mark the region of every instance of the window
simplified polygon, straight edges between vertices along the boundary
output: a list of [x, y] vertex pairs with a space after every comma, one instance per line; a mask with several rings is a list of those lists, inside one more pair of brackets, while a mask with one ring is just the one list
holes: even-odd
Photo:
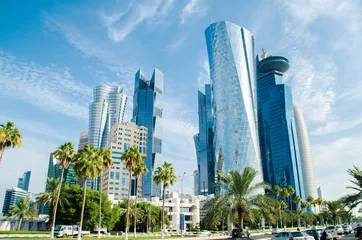
[[118, 172], [116, 172], [116, 180], [119, 180], [120, 178], [120, 173]]
[[110, 182], [110, 185], [113, 185], [114, 183], [115, 182]]
[[110, 179], [114, 179], [114, 172], [110, 172]]
[[124, 143], [124, 150], [128, 150], [126, 149], [130, 148], [130, 144]]

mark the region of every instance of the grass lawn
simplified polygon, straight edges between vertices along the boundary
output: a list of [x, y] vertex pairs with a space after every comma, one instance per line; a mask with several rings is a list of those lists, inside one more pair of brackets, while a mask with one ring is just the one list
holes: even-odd
[[[129, 240], [135, 239], [140, 240], [157, 239], [161, 239], [161, 237], [160, 236], [156, 236], [154, 237], [139, 237], [135, 238], [129, 237]], [[108, 240], [125, 239], [122, 237], [115, 237], [111, 238], [100, 238], [103, 240]], [[32, 240], [37, 239], [35, 238], [10, 238], [13, 239], [30, 240]], [[97, 239], [97, 237], [83, 237], [82, 239], [88, 240], [93, 239]], [[165, 239], [178, 238], [182, 238], [179, 236], [175, 236], [171, 237], [165, 237]], [[74, 238], [60, 238], [58, 239], [67, 240], [72, 240], [76, 239], [76, 237]], [[38, 239], [47, 240], [48, 238], [36, 238]]]
[[12, 230], [8, 231], [0, 231], [0, 235], [3, 234], [50, 234], [50, 232], [46, 231], [21, 231]]

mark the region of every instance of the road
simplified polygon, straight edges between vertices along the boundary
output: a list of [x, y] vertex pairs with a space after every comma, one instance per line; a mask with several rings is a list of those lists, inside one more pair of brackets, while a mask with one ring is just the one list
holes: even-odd
[[[252, 239], [255, 240], [270, 240], [272, 236], [272, 234], [266, 234], [262, 235], [252, 236]], [[339, 240], [357, 240], [357, 238], [355, 238], [354, 234], [351, 234], [347, 235], [341, 235], [339, 236]], [[221, 238], [213, 237], [197, 238], [199, 240], [205, 240], [209, 239], [216, 240], [233, 239], [230, 237], [226, 237], [227, 236], [223, 237], [219, 237]]]

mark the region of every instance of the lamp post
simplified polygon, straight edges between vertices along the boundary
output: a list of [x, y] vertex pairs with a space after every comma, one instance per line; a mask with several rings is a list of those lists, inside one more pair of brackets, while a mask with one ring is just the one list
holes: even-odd
[[[182, 176], [180, 175], [177, 177], [181, 179], [181, 188], [180, 205], [180, 218], [183, 218], [182, 220], [180, 219], [180, 226], [181, 236], [183, 237], [184, 222], [184, 218], [182, 205], [181, 205], [183, 201], [182, 199], [183, 197], [183, 181], [186, 174], [186, 172], [184, 172]], [[182, 224], [183, 226], [181, 226]]]

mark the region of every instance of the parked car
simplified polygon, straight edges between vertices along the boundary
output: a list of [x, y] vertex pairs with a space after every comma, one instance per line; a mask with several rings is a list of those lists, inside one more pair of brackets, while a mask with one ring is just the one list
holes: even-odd
[[[327, 240], [332, 240], [333, 238], [333, 236], [329, 233], [327, 231]], [[324, 229], [315, 229], [320, 232], [320, 236], [322, 236]]]
[[305, 232], [300, 232], [303, 234], [304, 238], [304, 240], [315, 240], [314, 237]]
[[[245, 229], [244, 229], [242, 238], [246, 239], [244, 238], [250, 239], [250, 233]], [[233, 229], [232, 232], [232, 238], [237, 238], [238, 236], [238, 229]]]
[[355, 230], [355, 237], [359, 238], [362, 233], [362, 226], [358, 226]]
[[202, 235], [211, 235], [211, 231], [207, 230], [201, 230], [200, 233]]
[[353, 232], [353, 230], [352, 226], [346, 224], [346, 225], [343, 226], [344, 232], [344, 234], [349, 234]]
[[330, 233], [333, 237], [333, 235], [335, 232], [340, 235], [344, 233], [344, 229], [339, 225], [332, 225], [327, 227], [325, 228], [327, 229], [325, 229], [327, 233]]
[[292, 232], [282, 232], [276, 235], [274, 235], [272, 236], [272, 240], [304, 240], [305, 236], [299, 231], [294, 231]]
[[[54, 236], [57, 237], [61, 237], [74, 236], [78, 235], [78, 233], [79, 227], [76, 225], [57, 225], [54, 229]], [[89, 235], [91, 231], [81, 230], [82, 237], [84, 235]]]
[[281, 233], [280, 229], [277, 227], [278, 228], [273, 228], [272, 230], [272, 234], [277, 234]]

